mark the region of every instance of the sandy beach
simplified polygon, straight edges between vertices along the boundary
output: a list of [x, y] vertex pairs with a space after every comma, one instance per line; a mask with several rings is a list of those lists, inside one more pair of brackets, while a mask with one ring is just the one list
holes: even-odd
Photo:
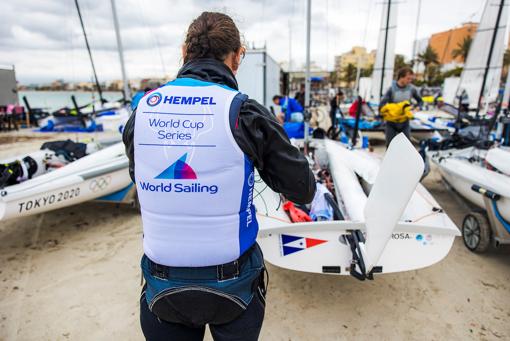
[[[143, 340], [139, 325], [138, 314], [140, 283], [139, 261], [142, 254], [141, 220], [137, 211], [128, 207], [90, 202], [81, 205], [0, 223], [0, 340]], [[503, 248], [481, 255], [473, 254], [464, 247], [461, 239], [457, 238], [449, 255], [437, 265], [421, 270], [377, 276], [375, 281], [361, 282], [351, 278], [301, 273], [268, 266], [270, 277], [266, 316], [260, 340], [510, 340], [510, 248]], [[438, 173], [433, 168], [424, 184], [458, 226], [469, 209], [458, 197], [444, 186]], [[21, 133], [0, 136], [0, 159], [38, 148], [44, 140], [54, 139], [55, 135], [40, 135], [28, 138]]]

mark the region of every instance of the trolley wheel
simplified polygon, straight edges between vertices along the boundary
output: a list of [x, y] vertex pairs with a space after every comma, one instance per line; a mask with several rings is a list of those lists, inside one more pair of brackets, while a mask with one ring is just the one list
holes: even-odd
[[486, 251], [490, 245], [491, 237], [491, 229], [487, 218], [485, 214], [478, 212], [472, 212], [464, 217], [462, 228], [462, 235], [464, 244], [470, 251], [478, 253], [482, 253]]

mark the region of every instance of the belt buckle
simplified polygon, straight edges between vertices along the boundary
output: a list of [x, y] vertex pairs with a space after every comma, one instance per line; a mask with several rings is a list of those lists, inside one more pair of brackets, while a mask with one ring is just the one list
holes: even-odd
[[[234, 279], [238, 278], [240, 273], [239, 264], [239, 263], [238, 259], [230, 263], [218, 266], [217, 274], [219, 282]], [[231, 264], [235, 267], [235, 271], [227, 277], [225, 275], [224, 271], [225, 265], [229, 265]]]

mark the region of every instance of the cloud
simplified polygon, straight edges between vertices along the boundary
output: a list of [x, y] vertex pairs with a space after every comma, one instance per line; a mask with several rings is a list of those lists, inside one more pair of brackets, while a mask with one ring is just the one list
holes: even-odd
[[[247, 41], [260, 47], [266, 44], [270, 55], [279, 62], [289, 60], [289, 30], [292, 37], [291, 45], [293, 65], [301, 66], [305, 59], [305, 0], [284, 1], [230, 0], [115, 0], [125, 53], [128, 76], [134, 78], [175, 74], [180, 64], [180, 48], [190, 22], [203, 11], [222, 11], [233, 17]], [[11, 63], [16, 65], [18, 79], [22, 82], [45, 81], [61, 78], [72, 80], [90, 80], [91, 72], [83, 37], [74, 2], [70, 0], [12, 0], [3, 2], [0, 14], [0, 64]], [[332, 68], [335, 55], [348, 51], [352, 46], [365, 44], [369, 49], [376, 48], [382, 1], [374, 0], [346, 1], [314, 0], [312, 11], [312, 44], [311, 59], [324, 68]], [[98, 71], [100, 80], [120, 79], [120, 70], [110, 1], [98, 0], [79, 0], [81, 11]], [[449, 0], [447, 6], [443, 0], [422, 0], [422, 10], [418, 37], [423, 37], [435, 32], [447, 29], [469, 19], [478, 20], [483, 0]], [[399, 4], [397, 40], [397, 52], [410, 56], [416, 27], [417, 1], [409, 0]]]

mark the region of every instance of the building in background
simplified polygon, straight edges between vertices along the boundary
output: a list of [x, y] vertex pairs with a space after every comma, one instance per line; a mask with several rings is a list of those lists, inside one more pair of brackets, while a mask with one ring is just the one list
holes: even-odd
[[[369, 51], [368, 53], [366, 47], [354, 46], [350, 51], [335, 57], [335, 69], [336, 79], [332, 80], [335, 86], [348, 87], [352, 87], [356, 78], [358, 63], [361, 70], [371, 70], [375, 62], [376, 54], [376, 50]], [[371, 74], [371, 71], [367, 72]]]
[[17, 83], [15, 74], [15, 70], [14, 66], [10, 67], [6, 67], [0, 66], [0, 106], [6, 106], [9, 104], [15, 104], [18, 102], [17, 87]]
[[360, 69], [365, 69], [369, 68], [374, 64], [375, 60], [376, 51], [372, 49], [372, 51], [368, 53], [365, 47], [355, 46], [350, 51], [335, 57], [335, 71], [341, 71], [347, 67], [350, 64], [357, 66], [359, 61]]
[[478, 23], [469, 22], [462, 24], [462, 26], [438, 33], [432, 34], [429, 40], [430, 46], [434, 49], [438, 56], [439, 62], [443, 69], [449, 69], [464, 63], [461, 57], [454, 58], [452, 54], [454, 50], [459, 48], [465, 38], [469, 37], [474, 38], [478, 25]]

